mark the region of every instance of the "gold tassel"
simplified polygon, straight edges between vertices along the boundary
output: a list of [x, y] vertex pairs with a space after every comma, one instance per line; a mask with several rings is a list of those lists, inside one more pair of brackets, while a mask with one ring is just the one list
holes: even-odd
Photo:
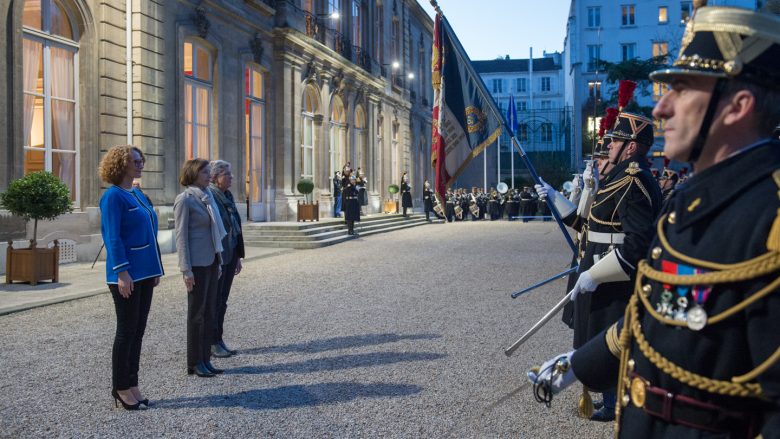
[[777, 215], [770, 230], [767, 240], [766, 245], [768, 250], [775, 252], [780, 252], [780, 209], [778, 209]]
[[594, 412], [594, 407], [593, 403], [592, 398], [587, 387], [583, 385], [583, 388], [581, 396], [579, 400], [578, 408], [579, 416], [585, 419], [590, 419]]

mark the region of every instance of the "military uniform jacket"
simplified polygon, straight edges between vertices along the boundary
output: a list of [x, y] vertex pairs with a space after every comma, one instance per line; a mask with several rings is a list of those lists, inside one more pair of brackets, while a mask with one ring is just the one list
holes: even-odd
[[[660, 189], [644, 159], [640, 157], [627, 159], [616, 165], [601, 184], [592, 204], [585, 235], [585, 250], [580, 262], [579, 273], [588, 270], [602, 257], [613, 249], [617, 249], [623, 270], [630, 275], [634, 272], [637, 262], [645, 256], [653, 235], [653, 225], [662, 204]], [[624, 310], [633, 289], [633, 281], [603, 283], [593, 292], [578, 296], [574, 304], [574, 348], [578, 348], [623, 316]], [[604, 236], [622, 236], [622, 243], [617, 239], [611, 243], [589, 238], [595, 232]]]
[[411, 188], [408, 183], [402, 182], [401, 186], [402, 202], [402, 207], [406, 207], [408, 208], [413, 207], [412, 203]]
[[360, 221], [360, 213], [359, 192], [356, 186], [351, 184], [348, 180], [343, 182], [343, 191], [345, 219], [347, 221]]
[[[695, 174], [685, 185], [676, 189], [664, 207], [655, 229], [658, 233], [652, 241], [646, 260], [639, 265], [637, 284], [645, 300], [636, 292], [628, 309], [636, 308], [636, 318], [627, 320], [631, 329], [639, 322], [639, 329], [648, 346], [664, 359], [686, 372], [729, 383], [733, 377], [746, 375], [763, 363], [769, 367], [747, 382], [759, 384], [762, 398], [725, 396], [719, 392], [705, 391], [692, 382], [684, 383], [661, 369], [664, 365], [648, 358], [633, 335], [629, 352], [622, 353], [634, 363], [633, 372], [641, 376], [649, 385], [729, 409], [763, 414], [763, 430], [752, 432], [751, 438], [761, 433], [764, 439], [780, 437], [780, 363], [769, 357], [780, 355], [780, 295], [778, 290], [780, 249], [780, 141], [768, 141]], [[614, 330], [605, 331], [577, 351], [572, 359], [575, 376], [590, 389], [615, 388], [619, 370], [617, 357], [613, 354], [615, 339], [623, 325], [621, 320]], [[745, 437], [745, 435], [714, 435], [648, 415], [631, 401], [623, 408], [620, 423], [620, 436], [625, 438], [662, 437], [687, 438], [714, 437]], [[708, 323], [699, 330], [690, 329], [682, 318], [698, 304], [707, 313]], [[701, 277], [702, 285], [679, 285], [676, 280], [704, 273], [721, 274], [729, 281], [712, 283]], [[728, 309], [736, 313], [716, 323], [712, 321]], [[659, 274], [677, 276], [672, 279], [652, 280]], [[748, 305], [742, 309], [734, 308], [738, 304]], [[668, 320], [659, 320], [652, 312]], [[763, 264], [750, 264], [764, 259]]]
[[433, 199], [434, 195], [432, 191], [428, 189], [424, 189], [423, 191], [424, 211], [427, 212], [432, 212], [433, 210]]

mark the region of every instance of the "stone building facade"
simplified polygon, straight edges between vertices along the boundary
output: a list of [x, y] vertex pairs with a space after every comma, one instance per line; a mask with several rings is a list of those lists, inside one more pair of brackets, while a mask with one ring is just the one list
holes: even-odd
[[[227, 160], [233, 164], [233, 192], [250, 221], [294, 221], [299, 194], [295, 186], [302, 177], [314, 179], [314, 199], [320, 203], [321, 217], [332, 216], [332, 177], [347, 161], [367, 173], [371, 212], [378, 212], [390, 183], [397, 183], [403, 170], [411, 174], [413, 187], [421, 189], [423, 179], [430, 174], [430, 56], [432, 20], [414, 0], [12, 0], [0, 3], [0, 14], [9, 28], [0, 35], [0, 49], [8, 58], [0, 67], [0, 99], [7, 109], [0, 131], [0, 191], [26, 173], [43, 169], [54, 172], [71, 188], [75, 212], [41, 228], [46, 239], [67, 238], [77, 242], [81, 260], [94, 255], [99, 241], [99, 214], [96, 206], [106, 185], [98, 179], [97, 166], [106, 149], [116, 144], [134, 144], [144, 149], [147, 159], [141, 186], [157, 206], [163, 226], [179, 191], [178, 174], [182, 162], [193, 157]], [[7, 213], [0, 224], [4, 237], [24, 238], [9, 224]]]

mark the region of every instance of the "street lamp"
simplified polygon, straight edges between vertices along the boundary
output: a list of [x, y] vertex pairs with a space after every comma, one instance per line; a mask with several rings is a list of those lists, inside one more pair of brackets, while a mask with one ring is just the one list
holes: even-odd
[[336, 19], [336, 20], [340, 18], [340, 15], [338, 11], [333, 11], [332, 13], [326, 14], [317, 14], [317, 17], [320, 18], [327, 18]]
[[415, 76], [413, 72], [410, 72], [407, 74], [407, 78], [410, 80], [414, 79]]

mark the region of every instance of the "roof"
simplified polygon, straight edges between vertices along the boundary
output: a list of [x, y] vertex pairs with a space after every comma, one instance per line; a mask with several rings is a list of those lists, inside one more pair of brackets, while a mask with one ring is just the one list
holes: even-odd
[[[472, 61], [472, 65], [477, 73], [496, 73], [519, 72], [528, 72], [529, 59], [502, 59], [483, 61]], [[544, 71], [559, 70], [563, 67], [555, 64], [555, 59], [548, 57], [538, 58], [533, 59], [533, 71]]]

